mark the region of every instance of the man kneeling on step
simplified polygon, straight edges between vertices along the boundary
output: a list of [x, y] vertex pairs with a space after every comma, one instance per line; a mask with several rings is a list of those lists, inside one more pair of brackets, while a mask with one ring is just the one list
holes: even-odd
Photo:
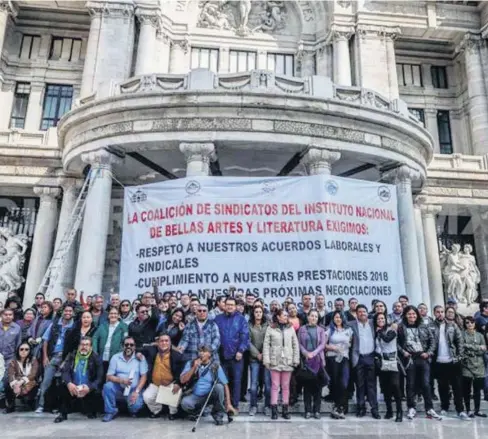
[[196, 359], [187, 363], [180, 377], [181, 384], [187, 388], [186, 394], [181, 401], [181, 407], [183, 411], [194, 417], [198, 416], [209, 395], [213, 388], [212, 394], [210, 395], [209, 404], [213, 406], [212, 411], [212, 416], [216, 425], [223, 425], [223, 420], [225, 413], [234, 412], [231, 402], [228, 380], [221, 366], [216, 362], [212, 362], [212, 352], [210, 347], [206, 346], [202, 346], [199, 350], [199, 357]]

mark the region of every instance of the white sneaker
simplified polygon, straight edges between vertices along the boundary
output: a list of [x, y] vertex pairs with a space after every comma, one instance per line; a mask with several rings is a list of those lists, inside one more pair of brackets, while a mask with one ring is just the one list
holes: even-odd
[[447, 417], [448, 414], [447, 411], [443, 410], [441, 410], [440, 415], [443, 417]]
[[255, 416], [257, 412], [257, 407], [251, 407], [249, 411], [249, 416]]
[[471, 420], [469, 416], [468, 416], [466, 412], [462, 412], [458, 414], [458, 418], [463, 421], [469, 421]]
[[416, 410], [414, 408], [410, 408], [408, 411], [407, 415], [407, 419], [412, 420], [415, 418], [416, 414]]
[[429, 409], [426, 414], [429, 419], [431, 419], [442, 420], [442, 416], [438, 415], [433, 409]]
[[39, 406], [35, 411], [36, 414], [42, 414], [44, 412], [44, 408], [41, 406]]

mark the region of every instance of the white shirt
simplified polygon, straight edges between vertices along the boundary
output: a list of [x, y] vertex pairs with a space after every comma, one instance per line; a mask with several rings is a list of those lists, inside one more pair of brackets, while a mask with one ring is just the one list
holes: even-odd
[[450, 351], [445, 332], [446, 330], [446, 325], [444, 322], [440, 324], [439, 332], [438, 353], [436, 362], [441, 363], [449, 363], [453, 361]]
[[109, 325], [109, 331], [107, 341], [104, 347], [104, 349], [102, 359], [104, 361], [109, 361], [110, 353], [111, 341], [116, 328], [118, 327], [119, 323], [118, 321], [115, 325]]
[[358, 320], [359, 344], [359, 351], [360, 355], [367, 355], [372, 354], [375, 348], [374, 339], [369, 322], [363, 324]]

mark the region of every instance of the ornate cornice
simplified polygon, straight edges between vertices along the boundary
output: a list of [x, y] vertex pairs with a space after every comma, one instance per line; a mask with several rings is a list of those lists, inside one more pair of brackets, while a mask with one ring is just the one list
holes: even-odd
[[392, 27], [373, 25], [358, 24], [356, 27], [356, 33], [359, 37], [363, 39], [368, 38], [383, 38], [392, 40], [402, 33], [400, 27]]
[[126, 18], [130, 18], [134, 17], [134, 5], [132, 4], [122, 2], [118, 3], [95, 1], [89, 1], [86, 5], [90, 15], [92, 18], [98, 16], [117, 18], [121, 17]]
[[455, 49], [455, 53], [463, 53], [465, 52], [470, 53], [474, 53], [478, 51], [482, 47], [486, 44], [484, 38], [482, 38], [481, 34], [469, 32], [464, 35], [464, 37], [460, 42]]

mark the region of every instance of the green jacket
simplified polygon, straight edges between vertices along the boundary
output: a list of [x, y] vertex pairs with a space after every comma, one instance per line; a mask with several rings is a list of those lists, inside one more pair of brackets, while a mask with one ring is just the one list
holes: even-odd
[[[121, 352], [123, 349], [123, 343], [124, 337], [126, 337], [128, 333], [128, 326], [124, 322], [120, 321], [112, 336], [110, 347], [109, 357], [108, 361], [117, 353]], [[98, 327], [93, 337], [93, 351], [103, 358], [103, 352], [108, 339], [109, 331], [109, 324], [110, 323], [106, 322]]]
[[257, 360], [258, 354], [263, 352], [263, 347], [264, 343], [265, 335], [268, 325], [265, 321], [259, 326], [254, 326], [249, 322], [250, 346], [250, 352], [251, 360]]
[[466, 331], [463, 331], [462, 336], [464, 343], [464, 354], [462, 360], [462, 376], [470, 378], [483, 378], [485, 374], [484, 357], [484, 353], [487, 351], [482, 350], [482, 346], [486, 346], [483, 336], [478, 332], [474, 332], [474, 334], [470, 334]]

